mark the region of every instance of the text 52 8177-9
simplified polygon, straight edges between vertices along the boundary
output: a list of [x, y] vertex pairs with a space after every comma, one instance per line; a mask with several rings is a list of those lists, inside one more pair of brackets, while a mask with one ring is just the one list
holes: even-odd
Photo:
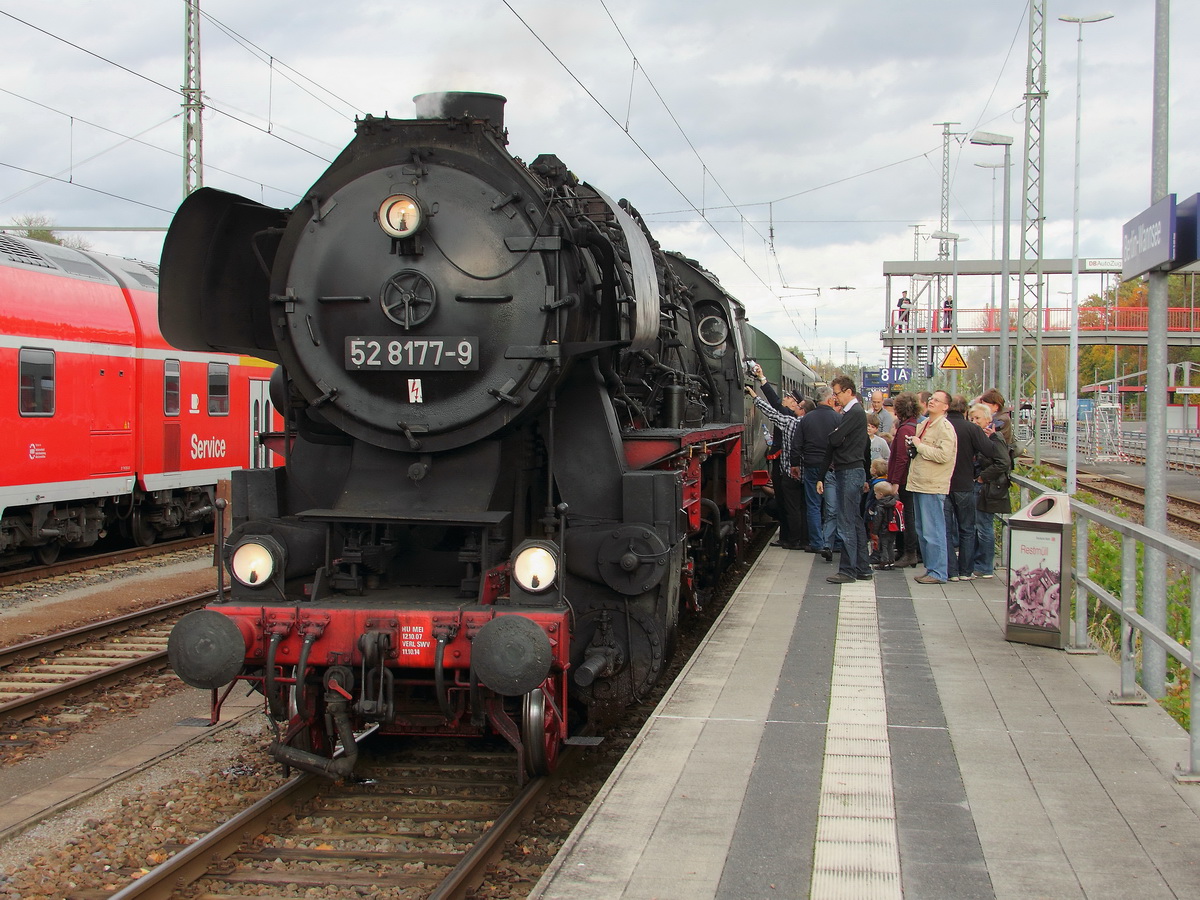
[[471, 336], [446, 336], [419, 338], [396, 338], [369, 336], [348, 336], [345, 340], [345, 369], [350, 370], [408, 371], [419, 370], [478, 370], [478, 338]]

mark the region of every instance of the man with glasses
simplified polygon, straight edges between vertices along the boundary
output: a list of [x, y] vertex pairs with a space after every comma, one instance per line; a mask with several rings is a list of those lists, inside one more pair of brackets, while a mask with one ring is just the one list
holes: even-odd
[[909, 440], [909, 448], [896, 448], [896, 452], [908, 452], [912, 458], [909, 466], [907, 489], [915, 502], [918, 538], [926, 572], [914, 580], [923, 584], [944, 584], [948, 579], [948, 561], [944, 504], [949, 491], [957, 454], [957, 434], [945, 416], [951, 403], [947, 391], [939, 390], [931, 394], [927, 403], [928, 418], [917, 426], [916, 432]]
[[838, 573], [827, 577], [827, 582], [839, 584], [872, 579], [872, 571], [869, 559], [869, 548], [864, 519], [860, 511], [860, 502], [867, 483], [867, 473], [870, 467], [870, 447], [865, 409], [857, 397], [853, 380], [844, 375], [839, 375], [830, 382], [835, 396], [842, 408], [842, 417], [837, 428], [830, 435], [817, 486], [818, 493], [824, 493], [824, 483], [832, 468], [832, 481], [837, 491], [837, 524], [842, 546]]

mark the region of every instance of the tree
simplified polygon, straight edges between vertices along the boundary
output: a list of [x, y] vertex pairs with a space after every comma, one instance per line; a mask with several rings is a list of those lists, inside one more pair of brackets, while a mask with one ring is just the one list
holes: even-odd
[[784, 348], [797, 357], [801, 362], [808, 363], [804, 352], [800, 350], [798, 346], [789, 346]]
[[62, 238], [54, 233], [52, 220], [42, 215], [27, 214], [13, 218], [18, 230], [18, 235], [27, 239], [64, 246], [78, 250], [87, 250], [91, 249], [89, 244], [81, 238], [73, 237]]

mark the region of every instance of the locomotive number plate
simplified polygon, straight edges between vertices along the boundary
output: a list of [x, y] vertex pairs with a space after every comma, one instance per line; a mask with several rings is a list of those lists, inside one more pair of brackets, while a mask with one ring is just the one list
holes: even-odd
[[415, 338], [403, 338], [364, 336], [348, 336], [345, 340], [345, 369], [350, 370], [406, 371], [455, 371], [478, 370], [478, 338], [473, 336], [451, 336]]

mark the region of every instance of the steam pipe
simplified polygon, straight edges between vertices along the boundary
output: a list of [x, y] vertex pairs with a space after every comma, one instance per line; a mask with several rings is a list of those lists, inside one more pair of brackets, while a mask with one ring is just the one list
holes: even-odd
[[284, 635], [277, 632], [272, 634], [269, 643], [264, 674], [264, 690], [272, 718], [278, 721], [284, 721], [286, 717], [286, 712], [282, 707], [275, 680], [275, 661], [278, 647]]
[[317, 635], [313, 633], [305, 634], [295, 671], [295, 687], [297, 707], [299, 707], [303, 693], [303, 683], [307, 666], [307, 662], [311, 648], [316, 639]]
[[325, 777], [344, 778], [351, 774], [358, 757], [358, 747], [348, 714], [348, 702], [339, 694], [331, 690], [326, 695], [327, 709], [334, 722], [344, 753], [336, 759], [326, 758], [311, 752], [276, 742], [271, 745], [269, 751], [274, 758], [286, 765]]
[[444, 666], [444, 653], [447, 641], [446, 636], [438, 634], [435, 655], [434, 675], [435, 679], [435, 690], [440, 708], [447, 722], [451, 722], [453, 718], [446, 690]]

